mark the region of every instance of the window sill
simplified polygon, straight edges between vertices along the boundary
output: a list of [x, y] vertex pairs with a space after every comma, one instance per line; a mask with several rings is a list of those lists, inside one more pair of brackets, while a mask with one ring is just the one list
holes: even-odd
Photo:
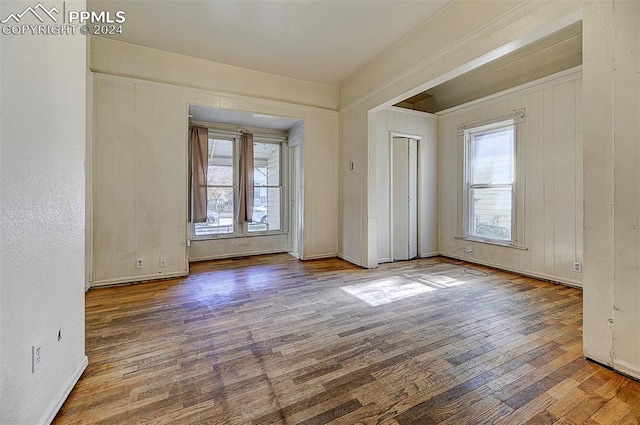
[[526, 251], [530, 250], [526, 247], [517, 245], [509, 243], [490, 240], [478, 238], [468, 237], [461, 237], [457, 236], [453, 238], [457, 240], [462, 240], [471, 242], [491, 245], [520, 250]]
[[231, 239], [240, 239], [256, 237], [263, 236], [273, 236], [286, 235], [289, 233], [285, 231], [270, 231], [266, 232], [255, 232], [248, 234], [243, 235], [229, 234], [212, 235], [192, 236], [191, 241], [194, 242], [209, 241]]

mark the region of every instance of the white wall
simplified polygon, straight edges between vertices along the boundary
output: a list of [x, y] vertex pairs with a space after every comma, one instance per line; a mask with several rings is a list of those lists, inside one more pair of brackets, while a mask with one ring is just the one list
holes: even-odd
[[[333, 111], [337, 106], [337, 88], [259, 72], [101, 38], [91, 38], [90, 66], [99, 80], [110, 82], [96, 84], [95, 110], [112, 110], [117, 121], [113, 122], [107, 116], [101, 130], [95, 129], [94, 222], [93, 285], [186, 274], [186, 256], [186, 104], [191, 103], [221, 108], [301, 118], [305, 120], [305, 150], [308, 160], [303, 166], [305, 179], [303, 259], [335, 256], [337, 251], [337, 114]], [[190, 261], [280, 251], [289, 246], [286, 235], [193, 242], [187, 253]], [[109, 145], [114, 136], [110, 128], [123, 133], [130, 142]], [[136, 104], [136, 115], [125, 113], [117, 102], [113, 103], [114, 96], [120, 96], [130, 112]], [[152, 137], [140, 129], [154, 123], [158, 125]], [[145, 269], [134, 268], [136, 257], [146, 258]], [[159, 257], [168, 258], [169, 268], [159, 268]], [[109, 164], [116, 164], [116, 175], [110, 170]], [[96, 111], [96, 123], [102, 120]], [[99, 89], [100, 85], [112, 88]], [[133, 78], [112, 78], [122, 76]]]
[[615, 236], [616, 246], [614, 300], [614, 366], [640, 379], [640, 296], [640, 257], [637, 252], [640, 245], [640, 192], [639, 188], [640, 176], [640, 1], [623, 3], [614, 7], [615, 49], [614, 69], [615, 83], [614, 94], [617, 99], [615, 115], [615, 155], [614, 178], [616, 183], [615, 194]]
[[640, 378], [640, 283], [639, 279], [640, 259], [637, 253], [640, 242], [640, 209], [638, 203], [638, 182], [640, 178], [640, 153], [638, 139], [640, 130], [640, 3], [625, 1], [602, 1], [585, 8], [583, 45], [584, 53], [584, 137], [585, 231], [584, 322], [584, 351], [586, 356]]
[[[86, 366], [84, 347], [85, 175], [86, 37], [78, 36], [0, 36], [0, 90], [2, 94], [0, 108], [0, 417], [1, 424], [29, 425], [49, 423]], [[26, 1], [0, 2], [0, 17], [20, 12], [34, 3]], [[31, 372], [31, 348], [38, 340], [42, 341], [42, 362], [38, 372]], [[69, 8], [84, 10], [84, 2], [66, 2]], [[57, 338], [60, 328], [62, 339]]]
[[[339, 160], [338, 164], [339, 180], [339, 200], [338, 255], [342, 258], [355, 264], [365, 267], [375, 267], [377, 263], [377, 243], [373, 240], [377, 235], [376, 215], [374, 210], [369, 210], [368, 205], [362, 205], [368, 199], [366, 194], [368, 187], [369, 181], [375, 181], [375, 171], [370, 172], [367, 163], [369, 159], [369, 145], [359, 143], [366, 134], [367, 111], [359, 105], [339, 112]], [[375, 244], [376, 249], [368, 250], [362, 248], [367, 246], [368, 226], [372, 228], [370, 244]], [[375, 156], [369, 160], [375, 164]], [[367, 217], [368, 211], [373, 213]], [[371, 203], [376, 203], [374, 198]], [[372, 130], [375, 128], [372, 122]], [[372, 258], [368, 258], [369, 253]]]
[[[440, 249], [441, 254], [576, 285], [582, 287], [582, 273], [572, 272], [572, 262], [583, 260], [582, 111], [582, 82], [579, 70], [561, 76], [551, 77], [531, 87], [515, 91], [443, 114], [440, 118]], [[464, 145], [456, 130], [462, 125], [512, 114], [517, 109], [525, 109], [525, 119], [517, 146], [518, 153], [516, 198], [517, 202], [516, 228], [517, 242], [524, 250], [456, 239], [463, 236], [463, 183]], [[473, 253], [465, 253], [463, 247], [473, 247]]]
[[91, 37], [90, 63], [92, 71], [107, 74], [138, 78], [143, 80], [161, 82], [222, 93], [248, 96], [256, 98], [276, 100], [294, 104], [311, 106], [334, 110], [337, 109], [338, 95], [337, 87], [328, 85], [309, 82], [204, 60], [192, 57], [116, 41], [111, 39]]
[[[182, 99], [180, 90], [169, 86], [150, 85], [123, 78], [109, 78], [94, 74], [93, 211], [93, 253], [92, 285], [138, 280], [187, 274], [186, 243], [186, 211], [187, 115], [186, 102]], [[136, 269], [136, 258], [144, 259], [144, 268]], [[168, 266], [161, 269], [159, 260], [167, 257]]]
[[423, 257], [438, 254], [438, 227], [438, 118], [431, 114], [391, 107], [377, 112], [371, 116], [376, 129], [376, 171], [377, 233], [377, 254], [378, 262], [391, 261], [390, 246], [390, 214], [392, 205], [390, 198], [390, 142], [391, 132], [420, 136], [418, 164], [418, 224], [419, 228], [418, 239], [419, 255]]
[[[305, 152], [311, 153], [313, 160], [305, 164], [305, 231], [304, 246], [305, 258], [336, 256], [337, 180], [336, 172], [337, 114], [327, 110], [241, 96], [226, 95], [178, 86], [120, 77], [96, 74], [94, 100], [94, 222], [93, 285], [140, 280], [187, 274], [187, 109], [189, 104], [299, 118], [305, 120]], [[287, 235], [203, 241], [192, 241], [188, 258], [194, 260], [279, 251], [289, 246]], [[144, 269], [135, 269], [135, 258], [145, 258]], [[168, 267], [160, 268], [161, 257], [167, 257]]]
[[[90, 283], [92, 279], [92, 266], [93, 226], [90, 224], [93, 223], [92, 208], [93, 201], [92, 197], [93, 177], [93, 75], [87, 67], [86, 72], [86, 108], [85, 112], [86, 122], [85, 151], [85, 290], [90, 289]], [[89, 42], [87, 42], [87, 51], [89, 48]]]
[[265, 235], [236, 238], [211, 239], [207, 240], [192, 240], [188, 255], [190, 261], [201, 261], [215, 259], [284, 252], [288, 251], [290, 244], [289, 235], [285, 233], [274, 235]]
[[[339, 251], [341, 256], [358, 264], [373, 266], [377, 263], [377, 206], [375, 185], [367, 183], [375, 181], [376, 156], [374, 128], [368, 117], [369, 111], [386, 107], [481, 65], [491, 59], [514, 50], [523, 45], [580, 19], [581, 3], [575, 1], [533, 2], [479, 2], [455, 1], [416, 31], [357, 72], [347, 81], [340, 86], [340, 178], [339, 182], [340, 220]], [[351, 160], [358, 166], [352, 171], [345, 168]]]

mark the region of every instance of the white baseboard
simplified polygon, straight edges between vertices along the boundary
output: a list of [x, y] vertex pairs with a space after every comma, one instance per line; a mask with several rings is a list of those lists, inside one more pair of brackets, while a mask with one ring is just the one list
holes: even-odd
[[303, 255], [302, 261], [303, 260], [310, 260], [321, 259], [330, 258], [334, 258], [338, 255], [334, 252], [332, 253], [328, 253], [309, 255]]
[[[439, 252], [429, 252], [431, 253], [420, 254], [418, 258], [428, 258], [437, 256], [441, 256]], [[382, 258], [378, 259], [378, 264], [389, 263], [393, 262], [393, 260], [389, 257], [384, 257], [386, 258]]]
[[300, 256], [298, 252], [288, 252], [286, 253], [293, 257], [297, 259], [300, 259]]
[[346, 261], [361, 267], [363, 267], [360, 261], [358, 261], [347, 256], [343, 254], [339, 253], [338, 252], [337, 257], [342, 259]]
[[156, 280], [180, 277], [188, 276], [188, 271], [181, 271], [179, 272], [160, 274], [147, 275], [139, 276], [132, 276], [121, 278], [111, 279], [96, 281], [91, 281], [91, 288], [97, 287], [118, 285], [123, 284], [139, 283], [139, 282]]
[[53, 400], [37, 423], [39, 425], [48, 425], [52, 423], [56, 415], [71, 392], [82, 375], [88, 364], [88, 357], [85, 355], [79, 365], [74, 372], [69, 378], [61, 390]]
[[489, 262], [461, 256], [450, 254], [441, 254], [441, 256], [455, 259], [477, 264], [491, 267], [502, 270], [513, 272], [521, 275], [535, 278], [554, 282], [580, 289], [584, 288], [582, 282], [575, 281], [550, 275], [528, 271]]
[[640, 380], [640, 367], [626, 362], [613, 359], [613, 368], [618, 371], [629, 376], [634, 378]]

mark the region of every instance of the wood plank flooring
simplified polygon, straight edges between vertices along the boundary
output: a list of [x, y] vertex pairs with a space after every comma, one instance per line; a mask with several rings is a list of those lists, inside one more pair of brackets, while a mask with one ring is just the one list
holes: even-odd
[[56, 418], [55, 424], [452, 424], [638, 424], [640, 417], [640, 384], [582, 358], [582, 295], [580, 290], [443, 258], [381, 265], [377, 270], [363, 270], [338, 259], [300, 262], [284, 254], [192, 264], [190, 277], [135, 285], [92, 290], [86, 294], [86, 325], [88, 368]]

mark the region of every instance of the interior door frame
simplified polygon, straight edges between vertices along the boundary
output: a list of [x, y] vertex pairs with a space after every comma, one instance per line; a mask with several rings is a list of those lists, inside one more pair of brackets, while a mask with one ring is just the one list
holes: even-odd
[[413, 140], [416, 140], [417, 147], [416, 176], [417, 198], [415, 201], [416, 206], [417, 224], [417, 230], [416, 234], [417, 242], [417, 257], [421, 257], [420, 234], [420, 210], [419, 206], [421, 183], [419, 178], [420, 174], [420, 165], [421, 143], [423, 136], [413, 134], [391, 131], [389, 133], [389, 224], [388, 222], [389, 230], [389, 251], [391, 263], [394, 261], [393, 243], [394, 239], [393, 230], [393, 221], [394, 217], [393, 210], [393, 181], [394, 175], [393, 158], [393, 148], [394, 138], [405, 138]]
[[[291, 203], [289, 210], [289, 214], [296, 214], [296, 221], [290, 216], [289, 223], [290, 238], [289, 243], [289, 253], [300, 259], [304, 259], [303, 232], [304, 204], [304, 170], [303, 166], [304, 162], [304, 147], [302, 137], [302, 133], [300, 135], [290, 140], [288, 145], [289, 153], [289, 188], [290, 192], [289, 196], [289, 200], [295, 199], [296, 206]], [[294, 177], [296, 164], [294, 164], [295, 159], [294, 150], [299, 148], [298, 163], [297, 165], [299, 170], [298, 180]], [[298, 248], [297, 253], [291, 252], [294, 232], [296, 232]], [[293, 227], [294, 221], [297, 225], [297, 229]], [[299, 186], [300, 190], [296, 190]]]

